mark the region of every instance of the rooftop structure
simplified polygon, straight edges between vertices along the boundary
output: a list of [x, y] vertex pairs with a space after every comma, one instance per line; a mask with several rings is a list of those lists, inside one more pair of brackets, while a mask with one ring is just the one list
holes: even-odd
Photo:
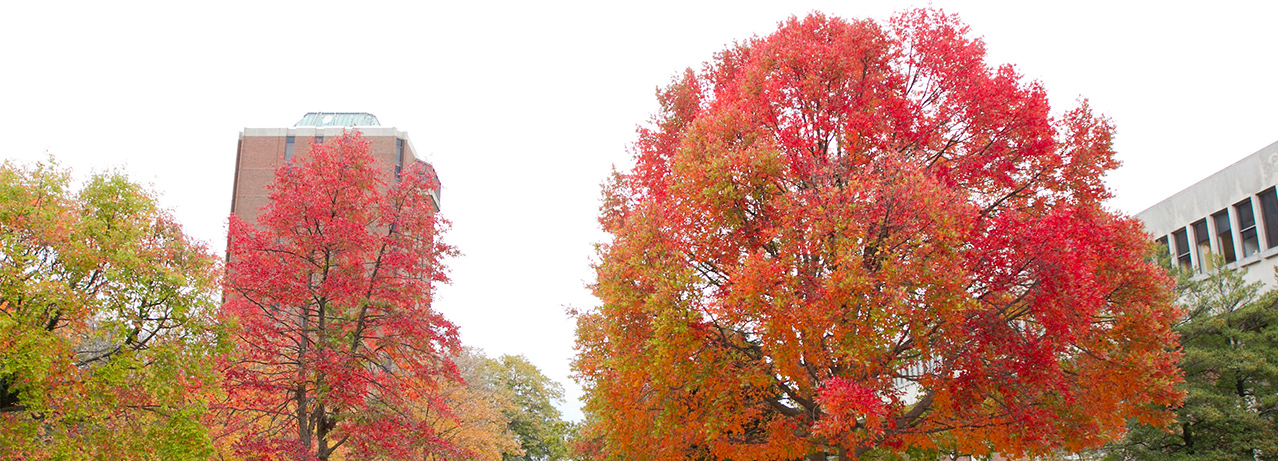
[[309, 112], [301, 120], [294, 124], [295, 127], [309, 126], [314, 127], [329, 127], [333, 126], [342, 127], [357, 126], [361, 127], [368, 126], [380, 126], [378, 119], [372, 114], [361, 112]]

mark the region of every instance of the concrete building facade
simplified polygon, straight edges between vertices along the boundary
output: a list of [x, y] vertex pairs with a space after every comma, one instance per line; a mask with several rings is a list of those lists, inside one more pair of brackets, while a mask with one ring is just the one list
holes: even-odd
[[1271, 288], [1278, 285], [1273, 271], [1278, 262], [1278, 173], [1278, 141], [1135, 215], [1158, 242], [1166, 244], [1173, 265], [1201, 273], [1212, 268], [1213, 256], [1220, 256], [1227, 265], [1245, 270], [1247, 281], [1261, 281]]
[[[399, 171], [417, 162], [433, 173], [433, 166], [418, 158], [407, 132], [391, 127], [382, 127], [373, 114], [345, 112], [313, 112], [307, 114], [293, 126], [284, 128], [244, 128], [239, 135], [231, 212], [250, 223], [256, 224], [261, 208], [269, 202], [267, 186], [273, 182], [276, 170], [293, 160], [294, 156], [307, 154], [313, 143], [318, 144], [341, 135], [346, 130], [358, 130], [371, 144], [372, 154], [383, 167], [387, 178], [392, 181], [398, 177]], [[439, 209], [440, 183], [436, 180], [431, 195], [435, 209]]]

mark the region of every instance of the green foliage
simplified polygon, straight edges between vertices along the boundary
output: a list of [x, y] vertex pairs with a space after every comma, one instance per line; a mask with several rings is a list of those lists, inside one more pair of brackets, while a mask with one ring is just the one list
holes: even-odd
[[200, 422], [208, 393], [215, 387], [212, 357], [223, 348], [216, 317], [218, 262], [203, 246], [188, 239], [170, 215], [159, 209], [153, 194], [118, 172], [93, 174], [77, 192], [68, 171], [51, 161], [23, 167], [6, 162], [0, 167], [0, 441], [0, 459], [207, 459], [210, 443]]
[[1176, 425], [1166, 429], [1135, 425], [1124, 441], [1111, 447], [1106, 459], [1142, 460], [1187, 459], [1203, 460], [1278, 459], [1278, 426], [1274, 423], [1278, 408], [1278, 290], [1262, 293], [1262, 283], [1246, 283], [1240, 270], [1232, 269], [1217, 261], [1216, 270], [1198, 278], [1183, 272], [1179, 274], [1177, 288], [1186, 317], [1175, 329], [1180, 335], [1183, 354], [1180, 364], [1186, 377], [1182, 387], [1188, 393], [1184, 405], [1178, 409]]
[[524, 455], [508, 453], [503, 454], [503, 460], [548, 460], [565, 459], [568, 455], [568, 442], [573, 426], [562, 419], [562, 414], [553, 404], [564, 401], [564, 392], [562, 386], [543, 375], [540, 370], [523, 356], [504, 355], [490, 362], [497, 380], [505, 386], [515, 406], [506, 412], [510, 420], [510, 429], [518, 436]]

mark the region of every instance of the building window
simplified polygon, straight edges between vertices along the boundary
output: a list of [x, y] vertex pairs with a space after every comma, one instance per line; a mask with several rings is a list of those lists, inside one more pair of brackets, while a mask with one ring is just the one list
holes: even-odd
[[324, 136], [320, 135], [321, 136], [315, 136], [314, 139], [313, 144], [317, 146], [322, 145], [324, 142]]
[[288, 136], [286, 139], [286, 143], [284, 157], [285, 162], [289, 162], [292, 158], [294, 153], [295, 145], [295, 136]]
[[1155, 240], [1156, 248], [1154, 263], [1159, 264], [1166, 268], [1170, 269], [1171, 267], [1170, 263], [1162, 265], [1163, 257], [1167, 255], [1169, 251], [1168, 238], [1166, 235]]
[[1259, 252], [1260, 247], [1257, 233], [1255, 216], [1253, 212], [1251, 200], [1247, 199], [1233, 206], [1238, 220], [1240, 241], [1242, 249], [1242, 258], [1246, 258]]
[[1212, 253], [1210, 245], [1211, 235], [1208, 230], [1207, 224], [1205, 220], [1201, 220], [1191, 225], [1193, 230], [1195, 243], [1195, 256], [1198, 262], [1197, 268], [1200, 273], [1212, 269]]
[[1217, 238], [1217, 245], [1218, 249], [1223, 255], [1226, 263], [1231, 263], [1236, 261], [1236, 257], [1231, 224], [1227, 210], [1222, 210], [1212, 215]]
[[1185, 228], [1174, 231], [1172, 235], [1176, 246], [1174, 252], [1177, 265], [1183, 270], [1188, 271], [1193, 269], [1191, 253], [1191, 249]]
[[400, 179], [404, 158], [404, 143], [403, 139], [396, 138], [397, 153], [395, 167], [395, 175], [396, 179]]
[[1275, 189], [1271, 187], [1267, 190], [1263, 191], [1258, 194], [1261, 210], [1262, 221], [1265, 228], [1266, 244], [1266, 248], [1273, 248], [1278, 245], [1278, 196], [1275, 195]]

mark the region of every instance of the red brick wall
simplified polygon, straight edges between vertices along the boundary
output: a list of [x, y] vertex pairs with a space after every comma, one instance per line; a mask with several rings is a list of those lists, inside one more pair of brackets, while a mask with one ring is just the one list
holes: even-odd
[[[274, 180], [275, 171], [283, 162], [286, 138], [282, 136], [266, 137], [246, 136], [241, 139], [241, 149], [237, 160], [232, 213], [249, 222], [256, 224], [260, 208], [266, 204], [268, 199], [266, 186]], [[295, 148], [295, 154], [299, 151], [305, 151], [306, 147]]]
[[[273, 181], [276, 169], [283, 165], [286, 142], [286, 136], [244, 136], [240, 143], [240, 151], [237, 157], [236, 173], [231, 211], [245, 221], [256, 224], [261, 208], [269, 202], [267, 186]], [[375, 159], [383, 165], [384, 177], [387, 181], [392, 181], [397, 151], [395, 136], [369, 136], [372, 153]], [[305, 156], [309, 151], [313, 138], [309, 136], [295, 136], [294, 157]], [[407, 139], [404, 143], [405, 153], [404, 165], [406, 169], [416, 158]], [[333, 136], [326, 136], [325, 142], [331, 140]]]

